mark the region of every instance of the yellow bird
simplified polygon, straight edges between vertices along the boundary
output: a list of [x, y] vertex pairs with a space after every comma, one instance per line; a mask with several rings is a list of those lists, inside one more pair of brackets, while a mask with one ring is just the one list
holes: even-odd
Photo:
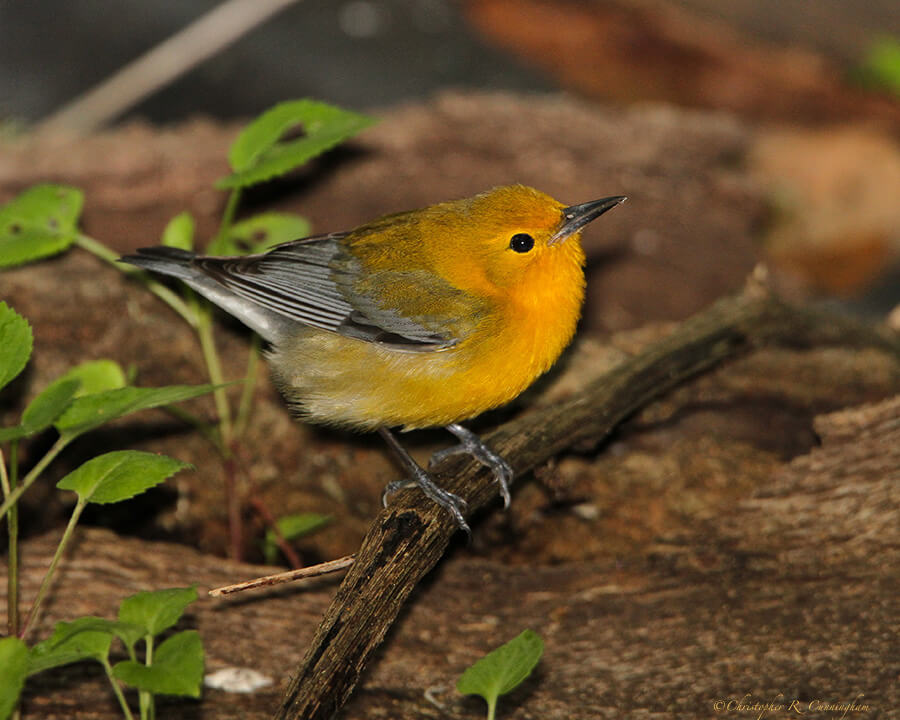
[[281, 244], [261, 254], [235, 257], [202, 256], [169, 247], [146, 248], [121, 260], [155, 272], [176, 277], [260, 334], [272, 346], [268, 355], [278, 387], [299, 415], [310, 421], [365, 431], [379, 430], [410, 473], [410, 480], [388, 484], [383, 498], [412, 481], [467, 529], [464, 500], [438, 486], [401, 446], [388, 428], [412, 429], [444, 425], [462, 444], [436, 454], [436, 458], [465, 451], [492, 470], [507, 506], [511, 466], [459, 423], [512, 400], [555, 362], [574, 334], [584, 298], [584, 253], [580, 244], [581, 228], [626, 199], [618, 195], [567, 207], [533, 187], [502, 186], [469, 198], [390, 215], [345, 232], [310, 237]]

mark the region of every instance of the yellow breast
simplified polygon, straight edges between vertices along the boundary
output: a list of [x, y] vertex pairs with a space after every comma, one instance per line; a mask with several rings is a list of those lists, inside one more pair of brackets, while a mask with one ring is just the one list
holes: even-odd
[[403, 426], [408, 429], [444, 425], [470, 418], [514, 399], [555, 362], [574, 334], [584, 295], [583, 254], [577, 236], [546, 250], [540, 262], [532, 263], [516, 282], [501, 289], [488, 291], [491, 311], [479, 319], [476, 330], [454, 347], [438, 352], [408, 352], [313, 329], [304, 329], [272, 354], [272, 366], [281, 389], [302, 415], [317, 422], [370, 430], [382, 426]]

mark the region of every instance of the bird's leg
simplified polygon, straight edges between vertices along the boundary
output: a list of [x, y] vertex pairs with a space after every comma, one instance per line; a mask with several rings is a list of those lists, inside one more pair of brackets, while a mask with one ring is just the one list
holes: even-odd
[[409, 479], [389, 483], [385, 488], [382, 499], [385, 507], [389, 496], [398, 490], [415, 485], [419, 487], [425, 495], [437, 504], [452, 514], [460, 528], [470, 535], [471, 531], [462, 513], [466, 508], [466, 503], [464, 499], [439, 487], [427, 471], [418, 464], [402, 446], [388, 428], [382, 427], [379, 432], [393, 451], [409, 474]]
[[429, 465], [434, 465], [447, 457], [459, 454], [467, 454], [471, 456], [483, 465], [491, 469], [498, 484], [505, 508], [509, 507], [511, 499], [509, 485], [513, 478], [514, 473], [510, 465], [499, 455], [493, 451], [483, 442], [479, 436], [458, 424], [446, 425], [447, 430], [455, 435], [460, 440], [460, 444], [437, 452], [432, 455]]

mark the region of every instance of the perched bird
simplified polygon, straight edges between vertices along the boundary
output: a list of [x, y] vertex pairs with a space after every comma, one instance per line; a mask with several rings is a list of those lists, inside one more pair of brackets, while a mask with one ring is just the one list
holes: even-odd
[[305, 238], [281, 244], [261, 254], [235, 257], [200, 256], [170, 247], [145, 248], [121, 260], [148, 270], [177, 278], [260, 334], [271, 346], [268, 354], [276, 383], [298, 415], [310, 421], [365, 431], [379, 430], [407, 468], [411, 480], [388, 484], [384, 496], [414, 481], [427, 496], [452, 513], [460, 527], [467, 529], [464, 500], [438, 486], [401, 446], [390, 430], [445, 426], [462, 444], [436, 454], [437, 458], [464, 451], [491, 468], [507, 506], [511, 467], [459, 422], [511, 401], [552, 365], [573, 337], [584, 299], [584, 255], [580, 242], [581, 228], [626, 199], [618, 195], [567, 207], [530, 186], [515, 185], [496, 188], [473, 197], [383, 217], [349, 231]]

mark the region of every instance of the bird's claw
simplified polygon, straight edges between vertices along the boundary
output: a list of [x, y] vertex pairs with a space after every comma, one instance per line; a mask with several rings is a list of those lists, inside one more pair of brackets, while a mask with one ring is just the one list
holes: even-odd
[[[457, 495], [441, 488], [426, 470], [419, 467], [386, 429], [382, 429], [382, 434], [404, 462], [411, 475], [408, 479], [391, 482], [386, 486], [382, 496], [383, 505], [387, 507], [389, 496], [399, 490], [414, 486], [418, 486], [425, 495], [452, 515], [461, 529], [471, 536], [470, 528], [465, 519], [464, 514], [467, 508], [467, 502]], [[511, 498], [509, 486], [514, 476], [513, 468], [501, 456], [490, 449], [476, 434], [457, 424], [452, 424], [445, 427], [460, 440], [460, 444], [437, 452], [432, 455], [429, 465], [433, 466], [446, 458], [460, 454], [470, 455], [484, 466], [490, 468], [498, 485], [505, 509], [509, 507]]]
[[391, 482], [385, 487], [382, 497], [383, 506], [387, 507], [389, 496], [401, 489], [412, 487], [418, 487], [425, 495], [439, 506], [448, 511], [455, 519], [459, 528], [471, 537], [471, 530], [463, 515], [467, 508], [467, 504], [465, 500], [457, 495], [441, 488], [435, 482], [427, 472], [420, 468], [413, 478]]
[[429, 462], [430, 467], [449, 457], [461, 454], [469, 455], [491, 470], [499, 487], [499, 491], [504, 503], [504, 508], [509, 508], [511, 498], [509, 486], [514, 476], [514, 471], [507, 461], [488, 447], [476, 434], [457, 424], [447, 425], [447, 430], [459, 438], [460, 444], [434, 453]]

